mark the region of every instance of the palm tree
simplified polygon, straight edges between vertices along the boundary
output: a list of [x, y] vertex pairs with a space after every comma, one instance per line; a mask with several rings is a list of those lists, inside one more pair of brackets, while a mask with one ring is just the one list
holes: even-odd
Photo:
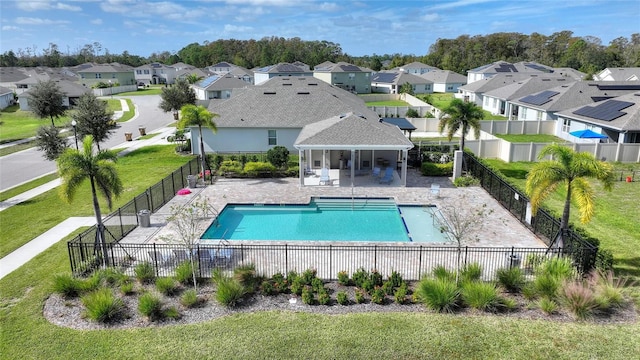
[[482, 109], [472, 102], [465, 102], [459, 99], [453, 99], [447, 108], [445, 108], [440, 116], [439, 127], [439, 132], [442, 133], [446, 126], [448, 139], [450, 142], [456, 131], [461, 130], [460, 150], [464, 150], [464, 146], [465, 138], [470, 129], [474, 130], [475, 138], [478, 138], [480, 134], [480, 120], [482, 120], [484, 116]]
[[114, 164], [117, 159], [117, 153], [109, 150], [93, 151], [94, 140], [90, 135], [84, 138], [82, 149], [67, 149], [57, 160], [58, 171], [62, 180], [60, 195], [65, 201], [71, 202], [76, 192], [83, 183], [88, 179], [91, 187], [93, 206], [97, 224], [96, 245], [101, 246], [102, 252], [103, 265], [108, 266], [109, 262], [104, 229], [97, 194], [97, 190], [106, 198], [108, 207], [112, 209], [112, 199], [119, 196], [123, 189], [122, 183], [119, 177]]
[[183, 129], [188, 126], [198, 126], [199, 132], [200, 144], [201, 173], [204, 180], [205, 172], [205, 156], [202, 126], [209, 128], [216, 134], [217, 130], [216, 123], [211, 120], [219, 115], [210, 112], [203, 106], [198, 106], [189, 104], [182, 107], [181, 110], [181, 118], [177, 125], [177, 129]]
[[189, 84], [194, 84], [203, 79], [203, 77], [195, 73], [194, 73], [187, 75], [185, 78]]
[[[584, 224], [590, 221], [594, 213], [594, 206], [595, 192], [587, 178], [595, 178], [601, 182], [605, 190], [611, 191], [614, 180], [613, 170], [610, 164], [597, 160], [591, 153], [581, 152], [577, 153], [570, 148], [557, 144], [552, 144], [543, 148], [538, 157], [542, 160], [546, 156], [551, 155], [553, 159], [536, 163], [527, 176], [525, 191], [530, 197], [532, 212], [534, 216], [544, 200], [562, 184], [566, 189], [566, 195], [560, 228], [562, 236], [569, 227], [570, 208], [572, 196], [576, 201], [580, 217], [580, 221]], [[562, 242], [558, 245], [562, 248]]]

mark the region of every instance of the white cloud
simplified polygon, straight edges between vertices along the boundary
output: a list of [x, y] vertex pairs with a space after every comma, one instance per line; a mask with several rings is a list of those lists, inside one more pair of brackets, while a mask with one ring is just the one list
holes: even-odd
[[248, 32], [253, 30], [253, 28], [249, 26], [238, 26], [229, 24], [225, 24], [224, 27], [224, 33], [239, 33]]
[[226, 0], [226, 3], [232, 5], [244, 5], [259, 6], [263, 5], [272, 6], [291, 6], [298, 5], [298, 2], [287, 0]]
[[91, 20], [90, 23], [95, 25], [99, 25], [103, 24], [103, 20], [101, 19], [93, 19], [95, 20]]
[[82, 11], [82, 8], [78, 6], [74, 6], [67, 4], [61, 3], [57, 3], [55, 7], [56, 9], [68, 11]]
[[321, 4], [317, 7], [317, 8], [322, 11], [330, 12], [334, 12], [339, 10], [339, 8], [338, 4], [334, 3], [325, 2]]
[[57, 10], [74, 11], [82, 11], [81, 7], [63, 3], [61, 2], [55, 2], [48, 0], [21, 0], [16, 3], [17, 8], [24, 11], [39, 11], [57, 9]]
[[17, 17], [15, 21], [17, 24], [38, 25], [47, 25], [64, 24], [68, 24], [69, 22], [70, 21], [60, 20], [55, 20], [38, 18], [26, 17]]
[[2, 26], [1, 30], [6, 31], [21, 30], [21, 28], [19, 27], [9, 25], [6, 25]]
[[495, 1], [496, 0], [458, 0], [460, 1], [449, 2], [445, 2], [438, 5], [432, 6], [428, 8], [432, 10], [452, 9], [462, 7], [466, 7], [479, 4]]
[[420, 18], [424, 21], [427, 21], [432, 22], [440, 20], [440, 18], [439, 14], [435, 13], [428, 13], [424, 15]]

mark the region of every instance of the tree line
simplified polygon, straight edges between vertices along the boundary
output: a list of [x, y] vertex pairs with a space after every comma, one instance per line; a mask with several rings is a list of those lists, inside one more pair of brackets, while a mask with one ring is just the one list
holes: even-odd
[[48, 48], [40, 51], [34, 47], [7, 51], [0, 55], [0, 66], [22, 66], [26, 67], [45, 66], [54, 67], [73, 66], [88, 62], [107, 63], [116, 62], [136, 67], [153, 61], [169, 65], [182, 62], [201, 68], [221, 62], [227, 62], [250, 69], [279, 63], [300, 61], [312, 67], [326, 61], [343, 61], [370, 68], [375, 71], [393, 68], [416, 60], [432, 66], [465, 74], [467, 70], [500, 60], [511, 62], [532, 61], [554, 67], [569, 67], [591, 74], [608, 67], [640, 67], [640, 33], [631, 34], [630, 38], [618, 37], [605, 46], [599, 38], [591, 36], [582, 37], [574, 36], [573, 32], [565, 30], [548, 35], [533, 33], [529, 35], [514, 32], [472, 36], [462, 35], [454, 39], [439, 39], [430, 46], [426, 55], [388, 54], [380, 55], [376, 54], [356, 57], [345, 54], [339, 44], [327, 41], [305, 41], [298, 38], [267, 37], [257, 40], [220, 39], [212, 42], [188, 44], [176, 53], [165, 51], [151, 54], [147, 58], [125, 52], [113, 55], [98, 42], [82, 46], [73, 51], [62, 52], [56, 44], [50, 43]]

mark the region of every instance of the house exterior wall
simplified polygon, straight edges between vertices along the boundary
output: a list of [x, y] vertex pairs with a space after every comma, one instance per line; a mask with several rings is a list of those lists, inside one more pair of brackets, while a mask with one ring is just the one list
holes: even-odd
[[373, 92], [377, 93], [394, 94], [395, 94], [395, 85], [391, 84], [381, 83], [372, 83], [371, 87]]
[[433, 92], [444, 93], [456, 93], [458, 92], [458, 88], [464, 84], [458, 83], [434, 83], [433, 88]]
[[7, 93], [0, 95], [0, 109], [4, 109], [8, 107], [12, 102], [14, 97], [12, 92], [8, 92], [10, 93]]
[[131, 85], [136, 83], [135, 81], [134, 70], [129, 72], [111, 72], [105, 73], [87, 72], [79, 73], [80, 79], [78, 82], [84, 86], [91, 87], [96, 84], [100, 82], [106, 83], [108, 84], [110, 80], [113, 85], [117, 83], [121, 85]]
[[[301, 130], [302, 129], [282, 128], [218, 128], [218, 132], [215, 134], [209, 129], [203, 129], [205, 146], [205, 152], [263, 152], [267, 151], [275, 146], [284, 146], [291, 152], [298, 152], [293, 146]], [[192, 150], [194, 154], [199, 154], [199, 132], [197, 127], [191, 129], [191, 134]], [[276, 130], [277, 145], [269, 145], [269, 130]]]

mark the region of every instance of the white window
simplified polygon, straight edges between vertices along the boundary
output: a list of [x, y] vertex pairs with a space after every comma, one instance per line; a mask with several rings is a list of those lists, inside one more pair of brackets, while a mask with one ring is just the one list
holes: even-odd
[[277, 145], [277, 135], [276, 130], [268, 130], [268, 145]]
[[541, 121], [543, 116], [543, 112], [541, 111], [536, 111], [536, 120]]
[[99, 79], [102, 78], [101, 74], [100, 73], [96, 73], [95, 76], [95, 78]]
[[489, 98], [487, 97], [485, 97], [484, 102], [485, 106], [489, 106]]
[[493, 98], [493, 108], [496, 108], [497, 106], [497, 99], [495, 98]]
[[449, 85], [451, 86], [447, 86], [447, 90], [452, 91], [453, 90], [453, 86]]
[[355, 77], [355, 73], [349, 73], [348, 76], [350, 80], [353, 80]]
[[569, 119], [563, 119], [562, 130], [560, 130], [564, 133], [569, 133], [571, 126], [571, 120]]
[[144, 74], [150, 74], [150, 71], [148, 70], [144, 70]]
[[141, 75], [142, 74], [142, 70], [136, 70], [136, 74]]
[[527, 108], [522, 107], [521, 110], [522, 108], [521, 115], [521, 119], [526, 120], [527, 118]]

